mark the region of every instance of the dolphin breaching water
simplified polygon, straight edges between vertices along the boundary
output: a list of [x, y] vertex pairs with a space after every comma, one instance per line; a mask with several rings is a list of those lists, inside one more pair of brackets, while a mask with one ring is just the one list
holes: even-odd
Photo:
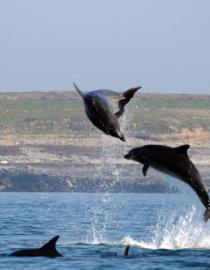
[[[111, 136], [116, 137], [125, 142], [125, 137], [122, 132], [119, 124], [118, 119], [124, 112], [124, 108], [126, 105], [134, 95], [137, 90], [142, 87], [137, 87], [131, 88], [126, 91], [122, 93], [118, 93], [110, 90], [96, 90], [85, 93], [84, 94], [74, 82], [73, 84], [76, 90], [83, 99], [85, 107], [86, 114], [89, 119], [95, 126], [106, 134]], [[109, 101], [109, 98], [116, 99], [118, 103], [119, 110], [115, 113]]]
[[40, 248], [37, 248], [23, 249], [12, 252], [9, 256], [28, 257], [35, 257], [42, 256], [52, 258], [59, 257], [63, 256], [56, 250], [56, 243], [59, 237], [60, 236], [55, 236], [48, 242]]
[[125, 159], [132, 160], [142, 163], [143, 167], [142, 172], [145, 177], [147, 173], [147, 170], [151, 167], [157, 170], [166, 174], [174, 177], [180, 179], [189, 185], [195, 192], [206, 209], [204, 216], [204, 220], [207, 221], [210, 217], [210, 201], [207, 189], [198, 170], [189, 158], [187, 152], [190, 147], [189, 145], [183, 145], [174, 148], [163, 145], [146, 145], [141, 147], [132, 149], [128, 154], [124, 156]]

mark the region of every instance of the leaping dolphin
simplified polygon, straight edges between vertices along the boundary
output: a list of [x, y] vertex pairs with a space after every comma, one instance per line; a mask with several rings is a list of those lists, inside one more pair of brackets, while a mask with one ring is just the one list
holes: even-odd
[[40, 248], [26, 249], [17, 250], [17, 251], [11, 253], [9, 256], [16, 256], [21, 257], [25, 256], [28, 257], [32, 257], [43, 256], [53, 258], [57, 257], [61, 257], [62, 256], [56, 249], [56, 243], [59, 237], [60, 236], [55, 236], [48, 242]]
[[180, 179], [191, 186], [191, 187], [196, 193], [206, 209], [204, 216], [204, 220], [207, 221], [210, 217], [210, 201], [207, 189], [198, 170], [189, 158], [187, 152], [191, 145], [183, 145], [174, 148], [163, 145], [145, 145], [145, 146], [137, 148], [132, 149], [128, 154], [123, 157], [126, 159], [133, 160], [142, 163], [143, 165], [142, 171], [144, 176], [146, 176], [147, 170], [151, 167], [166, 174], [174, 177]]
[[[91, 91], [87, 93], [83, 93], [75, 83], [73, 83], [76, 90], [80, 95], [83, 99], [85, 107], [86, 114], [89, 119], [97, 128], [101, 130], [106, 134], [116, 137], [125, 142], [125, 137], [122, 132], [119, 124], [118, 119], [123, 113], [126, 105], [134, 95], [137, 90], [142, 87], [137, 87], [131, 88], [124, 92], [120, 94], [110, 90], [97, 90]], [[108, 99], [110, 97], [118, 100], [118, 105], [119, 109], [115, 114], [112, 107]]]

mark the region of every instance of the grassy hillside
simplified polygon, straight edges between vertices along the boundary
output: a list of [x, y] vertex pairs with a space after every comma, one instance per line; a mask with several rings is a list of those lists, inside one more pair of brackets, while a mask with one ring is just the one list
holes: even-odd
[[[48, 93], [42, 93], [0, 94], [0, 125], [3, 131], [8, 132], [9, 130], [21, 133], [34, 134], [42, 134], [66, 132], [75, 132], [91, 130], [94, 129], [87, 119], [84, 113], [82, 100], [73, 92], [52, 92]], [[186, 129], [192, 131], [199, 128], [205, 132], [210, 133], [210, 96], [176, 95], [140, 94], [127, 105], [127, 118], [130, 118], [129, 127], [133, 132], [134, 136], [141, 137], [154, 135], [173, 134], [178, 134]]]

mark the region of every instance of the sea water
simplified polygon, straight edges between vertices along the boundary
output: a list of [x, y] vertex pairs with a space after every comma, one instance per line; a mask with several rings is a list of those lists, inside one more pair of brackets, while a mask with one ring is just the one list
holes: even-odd
[[[193, 197], [187, 193], [173, 194], [112, 194], [48, 193], [0, 193], [0, 269], [37, 269], [41, 270], [64, 269], [153, 269], [210, 269], [210, 221], [204, 224], [203, 217], [204, 209], [197, 197]], [[18, 249], [39, 247], [55, 235], [60, 235], [57, 245], [58, 250], [64, 256], [52, 259], [39, 257], [35, 258], [9, 257], [8, 254]], [[128, 258], [123, 256], [126, 245], [130, 245]]]

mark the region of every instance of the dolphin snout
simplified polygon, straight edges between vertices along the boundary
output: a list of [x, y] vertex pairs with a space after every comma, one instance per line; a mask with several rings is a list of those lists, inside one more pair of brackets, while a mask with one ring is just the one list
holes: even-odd
[[120, 141], [121, 139], [124, 143], [126, 140], [123, 134], [122, 134], [120, 138]]
[[129, 154], [127, 154], [125, 155], [124, 156], [125, 159], [130, 159]]
[[121, 131], [119, 129], [116, 133], [118, 138], [122, 141], [125, 142], [126, 141], [125, 137]]

